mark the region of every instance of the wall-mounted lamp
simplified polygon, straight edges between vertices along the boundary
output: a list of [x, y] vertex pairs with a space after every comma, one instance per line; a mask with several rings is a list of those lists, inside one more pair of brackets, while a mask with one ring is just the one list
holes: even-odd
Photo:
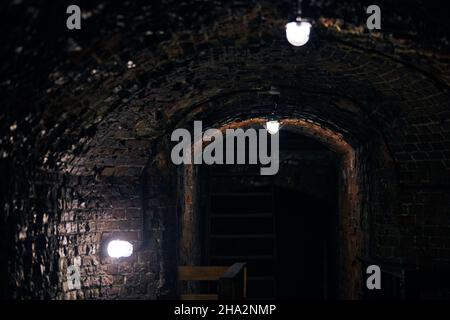
[[301, 18], [301, 0], [299, 0], [298, 3], [297, 17], [295, 21], [286, 24], [286, 36], [289, 43], [295, 46], [302, 46], [308, 42], [310, 35], [310, 30], [312, 26], [309, 22]]
[[113, 240], [108, 243], [107, 250], [109, 257], [115, 258], [128, 257], [132, 255], [133, 251], [133, 246], [130, 242], [121, 240]]

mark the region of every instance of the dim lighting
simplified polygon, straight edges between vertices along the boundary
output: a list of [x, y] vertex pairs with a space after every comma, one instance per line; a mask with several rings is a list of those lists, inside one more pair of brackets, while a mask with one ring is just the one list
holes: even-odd
[[268, 132], [273, 135], [274, 134], [278, 133], [280, 127], [280, 123], [278, 121], [275, 120], [266, 122], [265, 128]]
[[130, 242], [121, 240], [113, 240], [111, 241], [110, 241], [107, 247], [107, 252], [109, 256], [113, 258], [128, 257], [133, 253], [133, 246]]
[[302, 46], [308, 42], [310, 35], [310, 30], [312, 26], [310, 22], [302, 21], [300, 17], [297, 17], [296, 21], [292, 22], [286, 24], [286, 35], [288, 42], [294, 46]]

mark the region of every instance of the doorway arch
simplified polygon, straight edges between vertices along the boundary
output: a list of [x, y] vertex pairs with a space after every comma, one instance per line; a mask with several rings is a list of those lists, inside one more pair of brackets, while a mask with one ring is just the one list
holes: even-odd
[[[339, 205], [338, 248], [339, 252], [337, 266], [337, 298], [356, 299], [361, 296], [362, 288], [362, 270], [360, 258], [366, 254], [368, 241], [367, 232], [367, 220], [363, 221], [364, 212], [361, 204], [368, 201], [359, 190], [363, 180], [361, 176], [363, 167], [358, 164], [358, 158], [363, 156], [363, 152], [358, 152], [356, 147], [347, 142], [344, 136], [310, 120], [298, 118], [286, 118], [281, 121], [284, 130], [290, 130], [314, 139], [318, 141], [334, 152], [339, 157]], [[179, 263], [195, 265], [201, 263], [201, 238], [198, 231], [201, 223], [200, 219], [198, 197], [198, 169], [193, 165], [185, 165], [182, 171], [183, 190], [182, 213], [180, 221], [179, 254]], [[266, 120], [262, 118], [250, 118], [246, 120], [224, 123], [219, 127], [222, 131], [228, 128], [245, 128], [251, 126], [261, 126]]]

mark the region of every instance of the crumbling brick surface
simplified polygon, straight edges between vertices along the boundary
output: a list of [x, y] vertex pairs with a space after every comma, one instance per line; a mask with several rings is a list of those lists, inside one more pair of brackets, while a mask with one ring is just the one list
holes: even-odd
[[[89, 7], [95, 16], [105, 19], [98, 35], [91, 32], [70, 36], [63, 31], [55, 31], [53, 44], [45, 50], [39, 37], [52, 25], [38, 27], [31, 43], [34, 49], [17, 50], [1, 79], [1, 89], [5, 111], [0, 116], [1, 211], [2, 297], [67, 299], [157, 298], [175, 295], [173, 278], [178, 252], [178, 224], [177, 169], [170, 164], [167, 141], [173, 128], [191, 126], [194, 119], [203, 119], [210, 127], [261, 117], [273, 111], [273, 98], [268, 92], [271, 86], [279, 87], [278, 115], [282, 119], [298, 119], [305, 127], [312, 123], [324, 128], [316, 137], [327, 140], [327, 132], [355, 152], [354, 164], [359, 175], [346, 190], [355, 199], [362, 194], [363, 203], [357, 206], [358, 213], [344, 221], [350, 227], [361, 222], [365, 225], [353, 239], [364, 242], [364, 253], [386, 260], [419, 264], [439, 264], [450, 260], [449, 182], [450, 178], [450, 112], [448, 58], [441, 50], [432, 51], [418, 44], [422, 38], [402, 40], [400, 36], [384, 37], [358, 31], [358, 20], [339, 27], [339, 21], [319, 19], [309, 46], [294, 49], [284, 40], [286, 5], [270, 3], [240, 5], [241, 1], [227, 5], [206, 1], [201, 6], [195, 1], [184, 1], [188, 6], [199, 5], [198, 15], [173, 27], [185, 8], [180, 4], [172, 19], [171, 3], [164, 1], [155, 18], [156, 7], [126, 9], [122, 19], [116, 15], [124, 8]], [[129, 237], [138, 251], [130, 258], [116, 262], [104, 256], [104, 241], [118, 235]], [[67, 277], [69, 266], [76, 266], [80, 273], [80, 287], [69, 285]], [[84, 28], [95, 27], [99, 23], [86, 21]], [[21, 63], [28, 67], [12, 72]], [[127, 61], [133, 61], [135, 67], [130, 68]]]

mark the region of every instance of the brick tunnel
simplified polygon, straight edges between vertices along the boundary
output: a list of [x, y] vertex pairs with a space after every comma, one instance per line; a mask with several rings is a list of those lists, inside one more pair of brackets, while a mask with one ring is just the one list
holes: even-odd
[[[440, 6], [418, 1], [381, 2], [382, 30], [366, 30], [366, 1], [303, 1], [303, 14], [314, 21], [309, 42], [300, 48], [287, 43], [284, 26], [295, 11], [293, 1], [166, 1], [130, 1], [118, 3], [79, 1], [82, 12], [82, 30], [66, 30], [66, 2], [9, 1], [2, 5], [5, 42], [2, 46], [0, 136], [1, 197], [0, 250], [1, 299], [179, 299], [180, 292], [215, 291], [214, 285], [180, 285], [179, 266], [229, 266], [239, 261], [247, 264], [248, 298], [305, 299], [450, 298], [450, 281], [444, 281], [450, 272], [450, 72], [448, 20]], [[250, 165], [175, 165], [171, 160], [171, 134], [178, 127], [193, 131], [194, 121], [202, 121], [204, 129], [261, 128], [275, 116], [280, 125], [280, 171], [274, 176], [259, 176]], [[134, 251], [129, 257], [111, 258], [106, 247], [114, 238], [130, 242]], [[378, 265], [382, 272], [382, 290], [366, 289], [367, 265]], [[433, 280], [438, 273], [442, 282]]]

